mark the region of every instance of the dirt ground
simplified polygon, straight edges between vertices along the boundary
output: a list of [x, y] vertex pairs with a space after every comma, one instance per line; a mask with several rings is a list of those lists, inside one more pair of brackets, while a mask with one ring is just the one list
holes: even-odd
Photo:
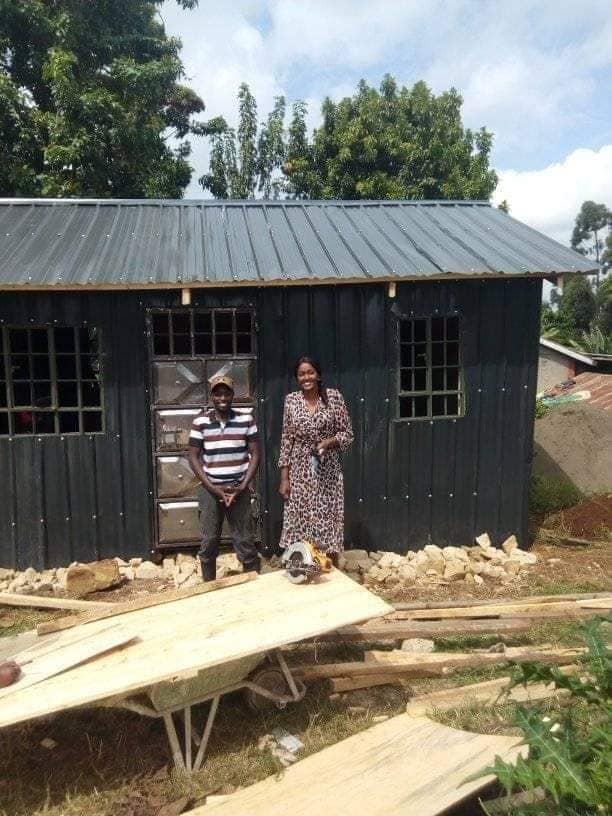
[[572, 507], [549, 516], [542, 522], [542, 527], [546, 529], [559, 529], [568, 535], [593, 540], [609, 540], [612, 536], [612, 494], [595, 496]]

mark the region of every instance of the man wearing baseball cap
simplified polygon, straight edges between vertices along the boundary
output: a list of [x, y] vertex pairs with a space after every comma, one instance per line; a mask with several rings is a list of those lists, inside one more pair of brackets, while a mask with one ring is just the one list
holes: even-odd
[[199, 478], [204, 488], [200, 501], [200, 515], [204, 537], [199, 552], [204, 582], [214, 580], [223, 520], [227, 518], [235, 552], [245, 571], [260, 571], [260, 558], [254, 542], [249, 485], [256, 473], [259, 462], [258, 432], [252, 413], [237, 413], [232, 407], [234, 384], [232, 378], [226, 375], [218, 375], [210, 379], [212, 409], [202, 411], [194, 420], [190, 434], [189, 461], [194, 474]]

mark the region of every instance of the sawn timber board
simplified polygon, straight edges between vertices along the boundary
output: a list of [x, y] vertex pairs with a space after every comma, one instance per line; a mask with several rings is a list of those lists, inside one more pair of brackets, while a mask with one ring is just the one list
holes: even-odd
[[496, 754], [511, 762], [518, 756], [517, 737], [481, 735], [453, 729], [430, 720], [402, 714], [350, 737], [285, 769], [282, 778], [273, 776], [233, 794], [222, 802], [209, 804], [189, 812], [184, 816], [245, 816], [270, 816], [310, 816], [321, 813], [331, 816], [345, 816], [350, 813], [372, 816], [436, 816], [485, 786], [492, 777], [465, 782], [466, 778], [492, 763]]
[[[93, 663], [80, 666], [12, 695], [9, 700], [0, 700], [0, 727], [111, 698], [119, 698], [175, 678], [194, 676], [198, 671], [319, 635], [349, 624], [387, 614], [392, 611], [390, 606], [337, 570], [333, 570], [315, 583], [295, 585], [280, 571], [261, 576], [253, 581], [221, 590], [123, 614], [113, 618], [118, 624], [141, 639], [118, 652], [102, 656]], [[67, 643], [88, 632], [94, 635], [109, 625], [107, 620], [86, 623], [60, 633], [57, 643], [64, 639]]]

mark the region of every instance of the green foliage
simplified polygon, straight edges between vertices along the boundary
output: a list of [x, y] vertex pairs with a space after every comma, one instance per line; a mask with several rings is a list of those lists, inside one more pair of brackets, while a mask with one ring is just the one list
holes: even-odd
[[464, 128], [461, 119], [462, 98], [454, 88], [436, 97], [424, 82], [417, 82], [412, 88], [398, 87], [391, 75], [385, 75], [378, 91], [362, 80], [354, 96], [345, 98], [336, 104], [327, 97], [322, 105], [323, 124], [314, 132], [312, 143], [290, 153], [284, 170], [289, 180], [289, 192], [296, 197], [332, 199], [487, 199], [495, 188], [498, 176], [488, 167], [493, 136], [484, 128], [476, 132]]
[[549, 514], [576, 505], [582, 498], [582, 493], [571, 483], [536, 474], [533, 474], [530, 485], [529, 498], [530, 513], [541, 514]]
[[[612, 336], [612, 277], [608, 277], [599, 285], [596, 295], [596, 304], [597, 312], [596, 323], [597, 327], [607, 339], [608, 345]], [[612, 256], [612, 241], [610, 251]]]
[[537, 399], [535, 405], [535, 418], [539, 419], [546, 415], [550, 409], [541, 399]]
[[[192, 90], [178, 83], [184, 71], [179, 57], [180, 41], [167, 36], [157, 12], [162, 0], [102, 0], [98, 2], [76, 2], [72, 0], [0, 0], [0, 195], [8, 196], [180, 197], [190, 178], [189, 143], [183, 139], [190, 133], [206, 133], [206, 126], [192, 120], [204, 108], [203, 102]], [[174, 149], [167, 143], [171, 136], [182, 140]], [[184, 8], [194, 7], [196, 0], [180, 0]]]
[[612, 213], [605, 204], [599, 204], [589, 200], [584, 202], [579, 213], [576, 218], [571, 240], [571, 246], [579, 252], [595, 259], [599, 265], [603, 246], [603, 242], [598, 235], [606, 225], [612, 222]]
[[274, 107], [258, 133], [256, 101], [246, 83], [242, 83], [238, 91], [239, 109], [239, 121], [237, 130], [230, 128], [222, 117], [215, 121], [215, 128], [211, 138], [211, 150], [208, 174], [203, 175], [199, 180], [204, 189], [209, 191], [217, 198], [249, 199], [255, 197], [256, 191], [263, 193], [263, 198], [277, 197], [281, 185], [280, 180], [273, 175], [281, 167], [285, 157], [284, 130], [285, 100], [282, 96], [276, 97]]
[[578, 338], [582, 332], [588, 331], [596, 313], [596, 306], [595, 297], [591, 285], [584, 275], [572, 275], [565, 278], [562, 295], [558, 299], [557, 319], [559, 327], [571, 337]]
[[581, 339], [579, 341], [571, 340], [569, 343], [570, 346], [580, 351], [584, 351], [593, 354], [612, 354], [612, 334], [604, 335], [600, 328], [592, 324], [588, 332], [583, 332]]
[[543, 717], [541, 707], [529, 709], [518, 706], [514, 724], [520, 727], [529, 750], [527, 758], [518, 757], [515, 765], [496, 757], [494, 764], [483, 770], [482, 775], [494, 773], [508, 793], [542, 788], [546, 795], [545, 801], [520, 806], [513, 811], [516, 816], [553, 816], [593, 816], [610, 813], [612, 801], [612, 653], [604, 641], [601, 620], [594, 619], [581, 626], [588, 653], [578, 659], [582, 670], [575, 674], [564, 674], [556, 667], [534, 664], [522, 664], [514, 668], [509, 688], [536, 683], [553, 684], [556, 688], [568, 692], [571, 703], [551, 717]]
[[608, 235], [605, 242], [603, 251], [601, 261], [603, 267], [606, 271], [612, 268], [612, 230]]

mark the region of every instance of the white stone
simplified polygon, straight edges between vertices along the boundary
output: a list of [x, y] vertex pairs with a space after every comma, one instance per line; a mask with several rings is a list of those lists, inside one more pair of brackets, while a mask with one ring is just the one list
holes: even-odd
[[340, 570], [345, 570], [346, 568], [347, 562], [344, 554], [343, 552], [339, 554], [338, 561], [338, 566]]
[[489, 536], [487, 533], [483, 533], [475, 538], [476, 543], [484, 550], [491, 548], [492, 544]]
[[401, 580], [397, 572], [392, 572], [391, 574], [386, 577], [385, 584], [388, 585], [395, 585], [399, 584]]
[[522, 565], [520, 560], [515, 559], [511, 558], [505, 563], [504, 567], [507, 573], [514, 575], [518, 574], [520, 570]]
[[367, 572], [373, 565], [373, 562], [368, 558], [359, 560], [356, 564], [357, 568], [363, 573]]
[[474, 575], [470, 572], [465, 573], [464, 581], [467, 583], [475, 583], [474, 579]]
[[129, 559], [129, 565], [135, 568], [140, 566], [143, 562], [143, 559], [139, 557], [134, 557]]
[[41, 579], [45, 581], [52, 581], [56, 576], [56, 568], [49, 568], [51, 569], [46, 569], [42, 571], [41, 575]]
[[469, 561], [469, 557], [466, 551], [465, 551], [459, 547], [447, 546], [442, 549], [444, 557], [447, 562], [452, 561]]
[[11, 583], [11, 591], [15, 591], [15, 588], [21, 587], [27, 584], [28, 580], [24, 572], [18, 572], [15, 576]]
[[56, 580], [61, 589], [65, 589], [66, 587], [68, 568], [58, 568], [56, 571]]
[[378, 562], [379, 566], [383, 568], [393, 568], [399, 565], [402, 561], [401, 556], [395, 553], [389, 552], [384, 552]]
[[162, 561], [162, 571], [166, 577], [172, 577], [174, 573], [175, 563], [174, 558], [170, 557], [165, 557]]
[[34, 586], [36, 592], [42, 592], [44, 593], [53, 591], [53, 585], [51, 581], [45, 581], [43, 580], [38, 582]]
[[502, 567], [491, 564], [487, 564], [483, 570], [481, 574], [487, 577], [495, 579], [499, 578], [505, 573]]
[[15, 577], [15, 571], [12, 569], [4, 568], [0, 568], [0, 580], [9, 580]]
[[498, 555], [500, 551], [493, 547], [488, 548], [483, 548], [481, 553], [483, 558], [488, 560], [495, 559]]
[[7, 590], [10, 583], [10, 581], [8, 580], [2, 580], [4, 581], [0, 581], [0, 589], [1, 591], [5, 591]]
[[117, 556], [113, 559], [117, 564], [120, 567], [125, 567], [129, 566], [128, 562], [127, 562], [122, 558]]
[[537, 563], [537, 556], [531, 552], [527, 552], [517, 548], [512, 553], [513, 558], [519, 559], [524, 564], [533, 564]]
[[400, 649], [405, 652], [416, 653], [429, 653], [433, 652], [435, 648], [435, 644], [433, 640], [420, 638], [412, 638], [402, 641]]
[[485, 566], [485, 563], [481, 561], [470, 561], [468, 568], [471, 573], [475, 575], [479, 575], [483, 570]]
[[36, 579], [40, 577], [38, 572], [32, 567], [28, 567], [23, 573], [25, 577], [28, 581], [31, 581]]
[[347, 564], [355, 563], [368, 557], [367, 551], [360, 549], [354, 549], [350, 550], [345, 550], [344, 554]]
[[377, 562], [380, 560], [383, 554], [382, 552], [375, 551], [371, 551], [369, 555], [370, 559]]
[[480, 574], [474, 574], [474, 582], [478, 585], [480, 585], [484, 583], [484, 580]]
[[199, 585], [202, 581], [200, 577], [197, 574], [193, 573], [190, 576], [189, 574], [181, 585], [182, 588], [188, 588]]
[[506, 573], [503, 573], [500, 577], [500, 583], [504, 585], [516, 581], [517, 577], [518, 576]]
[[448, 561], [443, 576], [445, 580], [460, 580], [465, 576], [466, 570], [466, 564], [462, 561], [456, 560], [454, 561]]
[[135, 577], [138, 579], [153, 579], [161, 577], [162, 572], [161, 567], [149, 561], [143, 561], [135, 570]]
[[553, 566], [562, 562], [562, 559], [558, 558], [549, 558], [548, 560], [547, 558], [547, 563]]
[[178, 553], [176, 556], [176, 564], [195, 564], [196, 559], [193, 555], [186, 553]]
[[426, 545], [423, 551], [427, 557], [431, 568], [441, 575], [444, 573], [445, 565], [445, 559], [441, 548], [435, 545]]
[[376, 575], [376, 581], [379, 583], [384, 583], [389, 576], [393, 574], [391, 568], [383, 568], [379, 566], [378, 571]]
[[135, 569], [129, 565], [125, 567], [119, 567], [119, 572], [122, 577], [129, 581], [133, 581], [135, 577]]
[[515, 535], [510, 535], [501, 545], [502, 550], [508, 555], [514, 550], [518, 548], [518, 542]]
[[398, 575], [403, 584], [413, 584], [416, 580], [418, 576], [417, 572], [412, 566], [408, 564], [404, 564], [398, 571]]
[[193, 575], [196, 571], [196, 566], [195, 561], [188, 562], [184, 561], [177, 565], [180, 573], [184, 575], [189, 576]]

